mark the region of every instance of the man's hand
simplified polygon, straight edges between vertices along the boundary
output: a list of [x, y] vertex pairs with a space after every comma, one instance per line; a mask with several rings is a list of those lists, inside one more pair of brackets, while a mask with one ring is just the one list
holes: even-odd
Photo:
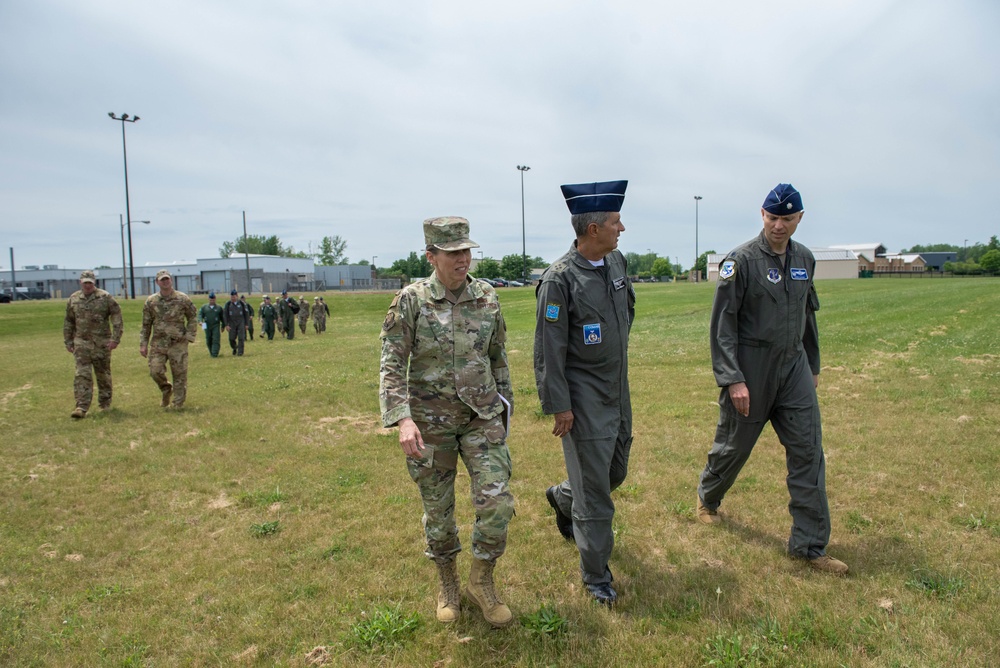
[[403, 418], [399, 423], [399, 442], [405, 454], [410, 457], [418, 457], [423, 450], [425, 450], [424, 443], [419, 429], [411, 418]]
[[75, 349], [75, 348], [74, 344], [70, 343], [71, 344], [66, 344], [66, 348], [68, 352], [73, 353]]
[[813, 375], [814, 383], [814, 389], [817, 388], [818, 388], [818, 382], [819, 378], [818, 375]]
[[740, 382], [728, 386], [729, 395], [737, 412], [745, 417], [749, 416], [750, 396], [746, 383]]
[[109, 341], [107, 344], [107, 348], [110, 352], [111, 351], [117, 348], [119, 344], [118, 343], [113, 341]]
[[554, 414], [554, 426], [552, 432], [553, 435], [557, 437], [561, 437], [569, 433], [574, 423], [574, 415], [572, 410], [568, 410]]
[[230, 331], [230, 326], [227, 325], [225, 328], [225, 331], [228, 332]]

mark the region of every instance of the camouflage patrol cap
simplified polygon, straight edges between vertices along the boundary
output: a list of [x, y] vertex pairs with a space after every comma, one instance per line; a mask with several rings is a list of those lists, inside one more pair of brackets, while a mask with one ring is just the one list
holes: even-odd
[[90, 270], [85, 270], [81, 272], [79, 280], [82, 282], [96, 283], [95, 273]]
[[163, 269], [158, 271], [155, 279], [158, 283], [162, 278], [166, 277], [172, 279], [172, 275], [167, 269]]
[[426, 245], [447, 251], [452, 251], [475, 248], [480, 246], [469, 238], [469, 221], [461, 217], [448, 216], [428, 219], [423, 222], [423, 227]]

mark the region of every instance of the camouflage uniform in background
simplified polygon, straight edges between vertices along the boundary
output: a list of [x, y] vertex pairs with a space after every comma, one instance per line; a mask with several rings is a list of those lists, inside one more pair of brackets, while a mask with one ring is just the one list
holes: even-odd
[[284, 312], [287, 306], [280, 297], [274, 306], [276, 313], [276, 328], [278, 333], [283, 337], [285, 337], [285, 317]]
[[[83, 290], [75, 291], [68, 299], [63, 331], [66, 348], [73, 353], [75, 361], [74, 392], [76, 407], [85, 412], [91, 407], [93, 391], [93, 376], [97, 380], [99, 406], [103, 409], [110, 408], [112, 396], [111, 351], [107, 345], [113, 342], [116, 347], [120, 343], [123, 333], [123, 321], [120, 308], [113, 296], [101, 289], [96, 289], [92, 294], [86, 295]], [[85, 276], [93, 273], [84, 271]]]
[[[143, 317], [140, 335], [140, 346], [148, 346], [148, 363], [151, 376], [159, 388], [166, 404], [172, 394], [174, 407], [181, 408], [186, 398], [186, 386], [188, 366], [188, 344], [196, 339], [196, 310], [190, 298], [184, 293], [175, 290], [168, 296], [157, 293], [147, 298], [143, 308]], [[173, 383], [168, 381], [166, 370], [169, 361]]]
[[310, 313], [310, 305], [304, 296], [299, 299], [300, 312], [297, 314], [300, 330], [303, 335], [306, 333], [307, 325]]
[[322, 297], [319, 298], [320, 304], [322, 317], [321, 326], [321, 333], [326, 331], [327, 321], [330, 315], [330, 311], [329, 307], [326, 303]]
[[325, 323], [325, 311], [319, 300], [319, 297], [315, 297], [312, 307], [312, 319], [315, 333], [320, 334], [323, 330], [323, 326]]
[[508, 484], [511, 473], [511, 458], [505, 441], [507, 413], [499, 395], [513, 399], [505, 349], [506, 329], [495, 290], [482, 281], [469, 279], [457, 300], [434, 275], [402, 289], [392, 301], [381, 332], [380, 402], [383, 425], [389, 427], [410, 416], [421, 431], [426, 449], [417, 457], [407, 457], [408, 471], [422, 493], [427, 556], [440, 563], [452, 560], [461, 549], [454, 513], [454, 487], [458, 456], [462, 457], [470, 476], [472, 501], [476, 514], [472, 538], [475, 559], [492, 561], [504, 554], [508, 524], [514, 512], [514, 500]]

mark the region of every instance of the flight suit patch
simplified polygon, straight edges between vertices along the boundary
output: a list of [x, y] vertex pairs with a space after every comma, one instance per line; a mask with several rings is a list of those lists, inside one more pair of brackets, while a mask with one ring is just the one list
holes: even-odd
[[593, 324], [583, 325], [584, 341], [585, 345], [591, 345], [600, 344], [602, 340], [601, 329], [600, 323]]
[[781, 281], [781, 277], [780, 270], [776, 268], [769, 268], [767, 275], [767, 280], [773, 284], [777, 284]]
[[616, 291], [625, 288], [625, 277], [621, 277], [613, 280], [613, 286]]
[[808, 280], [808, 271], [804, 268], [790, 268], [790, 278], [793, 280]]
[[551, 322], [555, 322], [558, 320], [561, 306], [558, 304], [551, 303], [547, 303], [545, 311], [545, 319]]
[[735, 261], [731, 260], [727, 260], [722, 263], [720, 268], [719, 275], [720, 279], [726, 279], [730, 278], [736, 274], [736, 268]]

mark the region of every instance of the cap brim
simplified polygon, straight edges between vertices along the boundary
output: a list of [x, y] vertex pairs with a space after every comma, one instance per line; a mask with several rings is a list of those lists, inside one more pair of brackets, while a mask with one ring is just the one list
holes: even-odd
[[471, 240], [460, 240], [456, 241], [448, 242], [437, 244], [431, 244], [436, 248], [446, 251], [454, 251], [480, 247], [480, 245]]
[[81, 283], [89, 283], [96, 284], [96, 283], [95, 279], [85, 278], [80, 280]]

